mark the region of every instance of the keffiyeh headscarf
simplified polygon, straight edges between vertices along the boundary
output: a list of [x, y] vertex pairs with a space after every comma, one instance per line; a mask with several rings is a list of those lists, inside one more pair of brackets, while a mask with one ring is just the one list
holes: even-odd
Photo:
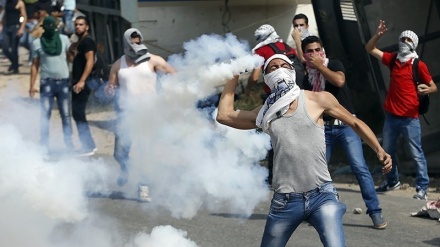
[[[313, 68], [310, 62], [310, 54], [304, 53], [304, 57], [306, 61], [306, 68], [308, 75], [308, 79], [309, 83], [312, 85], [312, 91], [319, 92], [319, 91], [323, 91], [325, 88], [325, 79], [324, 77], [317, 69]], [[318, 51], [319, 56], [323, 59], [323, 65], [327, 67], [328, 66], [329, 60], [326, 56], [326, 54], [324, 48], [322, 48], [322, 49], [319, 53]]]
[[[398, 53], [397, 58], [401, 63], [404, 63], [413, 58], [418, 58], [418, 54], [416, 53], [416, 49], [419, 41], [418, 37], [414, 32], [410, 30], [406, 30], [401, 33], [399, 37], [398, 43], [399, 49]], [[402, 42], [401, 39], [404, 37], [409, 38], [414, 42]]]
[[148, 49], [147, 48], [144, 44], [140, 44], [132, 43], [131, 40], [131, 34], [136, 33], [140, 36], [140, 40], [142, 43], [143, 37], [139, 30], [134, 28], [129, 28], [131, 29], [126, 30], [124, 34], [123, 44], [124, 48], [124, 53], [129, 59], [137, 64], [146, 61], [151, 58], [150, 57], [150, 53], [148, 53]]
[[255, 37], [257, 42], [259, 42], [252, 50], [252, 54], [255, 54], [255, 50], [256, 50], [261, 47], [271, 43], [279, 42], [283, 42], [272, 26], [268, 24], [264, 24], [257, 29], [256, 30], [254, 34]]
[[[295, 69], [279, 68], [271, 73], [264, 75], [264, 81], [271, 88], [271, 93], [266, 100], [259, 112], [256, 121], [256, 125], [264, 130], [264, 132], [267, 132], [271, 121], [282, 116], [282, 115], [286, 113], [290, 106], [291, 102], [297, 99], [300, 93], [300, 89], [296, 82]], [[264, 65], [264, 71], [265, 71], [270, 61], [277, 59], [281, 59], [292, 65], [291, 60], [287, 56], [280, 54], [275, 54], [266, 61]]]

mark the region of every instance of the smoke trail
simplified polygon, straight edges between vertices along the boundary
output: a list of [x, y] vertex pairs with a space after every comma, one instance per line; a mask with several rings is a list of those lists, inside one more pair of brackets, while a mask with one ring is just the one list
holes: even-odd
[[268, 191], [264, 182], [268, 172], [257, 163], [263, 159], [269, 146], [268, 135], [259, 134], [252, 130], [246, 131], [233, 129], [214, 123], [194, 107], [198, 99], [217, 93], [216, 86], [221, 85], [235, 74], [251, 70], [262, 62], [260, 57], [251, 55], [247, 44], [239, 41], [235, 36], [204, 35], [184, 44], [185, 53], [171, 56], [170, 62], [178, 71], [176, 76], [161, 76], [162, 91], [156, 96], [130, 98], [128, 116], [123, 126], [134, 141], [136, 146], [131, 154], [131, 187], [127, 186], [127, 191], [133, 191], [138, 182], [149, 184], [154, 205], [167, 207], [175, 217], [191, 218], [203, 207], [215, 211], [224, 203], [228, 204], [230, 213], [250, 215], [257, 204], [268, 197]]
[[[174, 217], [192, 218], [203, 208], [215, 213], [227, 207], [227, 213], [250, 215], [257, 204], [268, 197], [268, 191], [264, 181], [268, 172], [257, 163], [265, 157], [269, 145], [268, 136], [252, 131], [235, 130], [218, 124], [195, 108], [196, 101], [217, 92], [216, 87], [235, 74], [250, 70], [261, 63], [261, 59], [250, 55], [248, 45], [232, 36], [205, 35], [184, 44], [186, 53], [172, 56], [169, 62], [180, 72], [175, 76], [161, 76], [162, 91], [156, 96], [131, 99], [130, 116], [124, 124], [127, 133], [134, 141], [131, 157], [131, 182], [120, 190], [135, 194], [138, 182], [148, 183], [153, 201], [146, 211], [155, 207], [166, 207]], [[6, 246], [106, 246], [123, 246], [127, 239], [119, 235], [118, 225], [111, 219], [89, 208], [85, 191], [110, 192], [109, 186], [114, 186], [113, 168], [100, 159], [92, 160], [70, 159], [49, 162], [37, 143], [39, 138], [39, 102], [26, 100], [13, 90], [7, 90], [0, 94], [0, 137], [0, 194], [2, 218], [0, 222], [0, 242]], [[141, 233], [125, 246], [197, 246], [194, 242], [186, 239], [186, 233], [168, 226], [154, 228], [151, 234]], [[61, 130], [55, 131], [51, 129], [52, 140], [62, 145]]]

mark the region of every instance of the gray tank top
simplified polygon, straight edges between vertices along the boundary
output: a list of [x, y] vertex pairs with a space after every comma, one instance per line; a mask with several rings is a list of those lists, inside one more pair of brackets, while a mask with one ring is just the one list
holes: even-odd
[[285, 115], [280, 118], [273, 120], [270, 125], [269, 132], [274, 150], [273, 181], [272, 186], [277, 193], [306, 192], [316, 188], [324, 183], [332, 181], [326, 161], [326, 151], [324, 127], [319, 125], [311, 119], [306, 110], [304, 102], [304, 92], [302, 89], [298, 99], [298, 106], [294, 113], [290, 115]]

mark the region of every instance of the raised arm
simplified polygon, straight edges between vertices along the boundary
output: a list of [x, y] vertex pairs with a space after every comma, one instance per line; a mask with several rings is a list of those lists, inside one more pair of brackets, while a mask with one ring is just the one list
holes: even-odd
[[385, 21], [381, 20], [375, 34], [371, 38], [367, 43], [365, 46], [366, 51], [378, 59], [381, 60], [383, 55], [383, 52], [377, 48], [376, 49], [376, 44], [378, 41], [384, 34], [387, 30], [385, 23]]
[[252, 129], [257, 128], [256, 124], [256, 120], [260, 106], [251, 111], [247, 111], [243, 110], [237, 111], [234, 108], [234, 104], [235, 90], [238, 84], [238, 76], [234, 76], [234, 78], [228, 80], [221, 95], [221, 96], [218, 108], [217, 121], [222, 124], [235, 128], [240, 129]]
[[324, 108], [324, 113], [329, 115], [340, 120], [351, 127], [355, 131], [373, 150], [376, 154], [379, 160], [383, 165], [382, 172], [387, 173], [391, 170], [392, 166], [392, 161], [390, 155], [384, 151], [375, 135], [369, 127], [361, 120], [354, 116], [341, 105], [333, 95], [327, 92], [320, 92], [318, 98], [318, 104]]
[[294, 40], [296, 46], [296, 50], [298, 55], [298, 58], [300, 58], [301, 62], [304, 63], [306, 62], [304, 58], [303, 49], [302, 51], [301, 42], [301, 29], [300, 31], [299, 27], [294, 27], [293, 31], [292, 31], [291, 35]]

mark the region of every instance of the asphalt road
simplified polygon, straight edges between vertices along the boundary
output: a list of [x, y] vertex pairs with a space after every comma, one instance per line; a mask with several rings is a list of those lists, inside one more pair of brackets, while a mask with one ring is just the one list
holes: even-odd
[[[269, 206], [269, 201], [262, 202], [255, 209], [251, 217], [245, 218], [240, 215], [229, 214], [227, 210], [211, 213], [202, 209], [193, 219], [174, 219], [169, 212], [156, 206], [152, 203], [139, 203], [133, 198], [124, 198], [116, 190], [111, 196], [103, 197], [95, 196], [89, 198], [90, 207], [104, 215], [112, 218], [118, 227], [120, 235], [128, 241], [136, 233], [142, 231], [149, 233], [155, 226], [168, 225], [187, 232], [186, 238], [192, 240], [199, 246], [209, 247], [244, 246], [259, 246]], [[427, 202], [411, 199], [411, 193], [402, 191], [379, 195], [384, 216], [388, 222], [388, 227], [384, 230], [373, 229], [371, 220], [365, 213], [366, 209], [357, 186], [350, 186], [346, 184], [335, 184], [339, 191], [341, 201], [347, 205], [347, 211], [343, 220], [347, 246], [365, 247], [376, 246], [440, 246], [440, 221], [424, 218], [410, 217], [410, 213], [418, 210]], [[307, 223], [303, 223], [294, 233], [287, 246], [322, 246], [315, 229]], [[362, 208], [363, 214], [353, 214], [353, 210], [358, 207]], [[161, 200], [156, 197], [152, 200]]]

